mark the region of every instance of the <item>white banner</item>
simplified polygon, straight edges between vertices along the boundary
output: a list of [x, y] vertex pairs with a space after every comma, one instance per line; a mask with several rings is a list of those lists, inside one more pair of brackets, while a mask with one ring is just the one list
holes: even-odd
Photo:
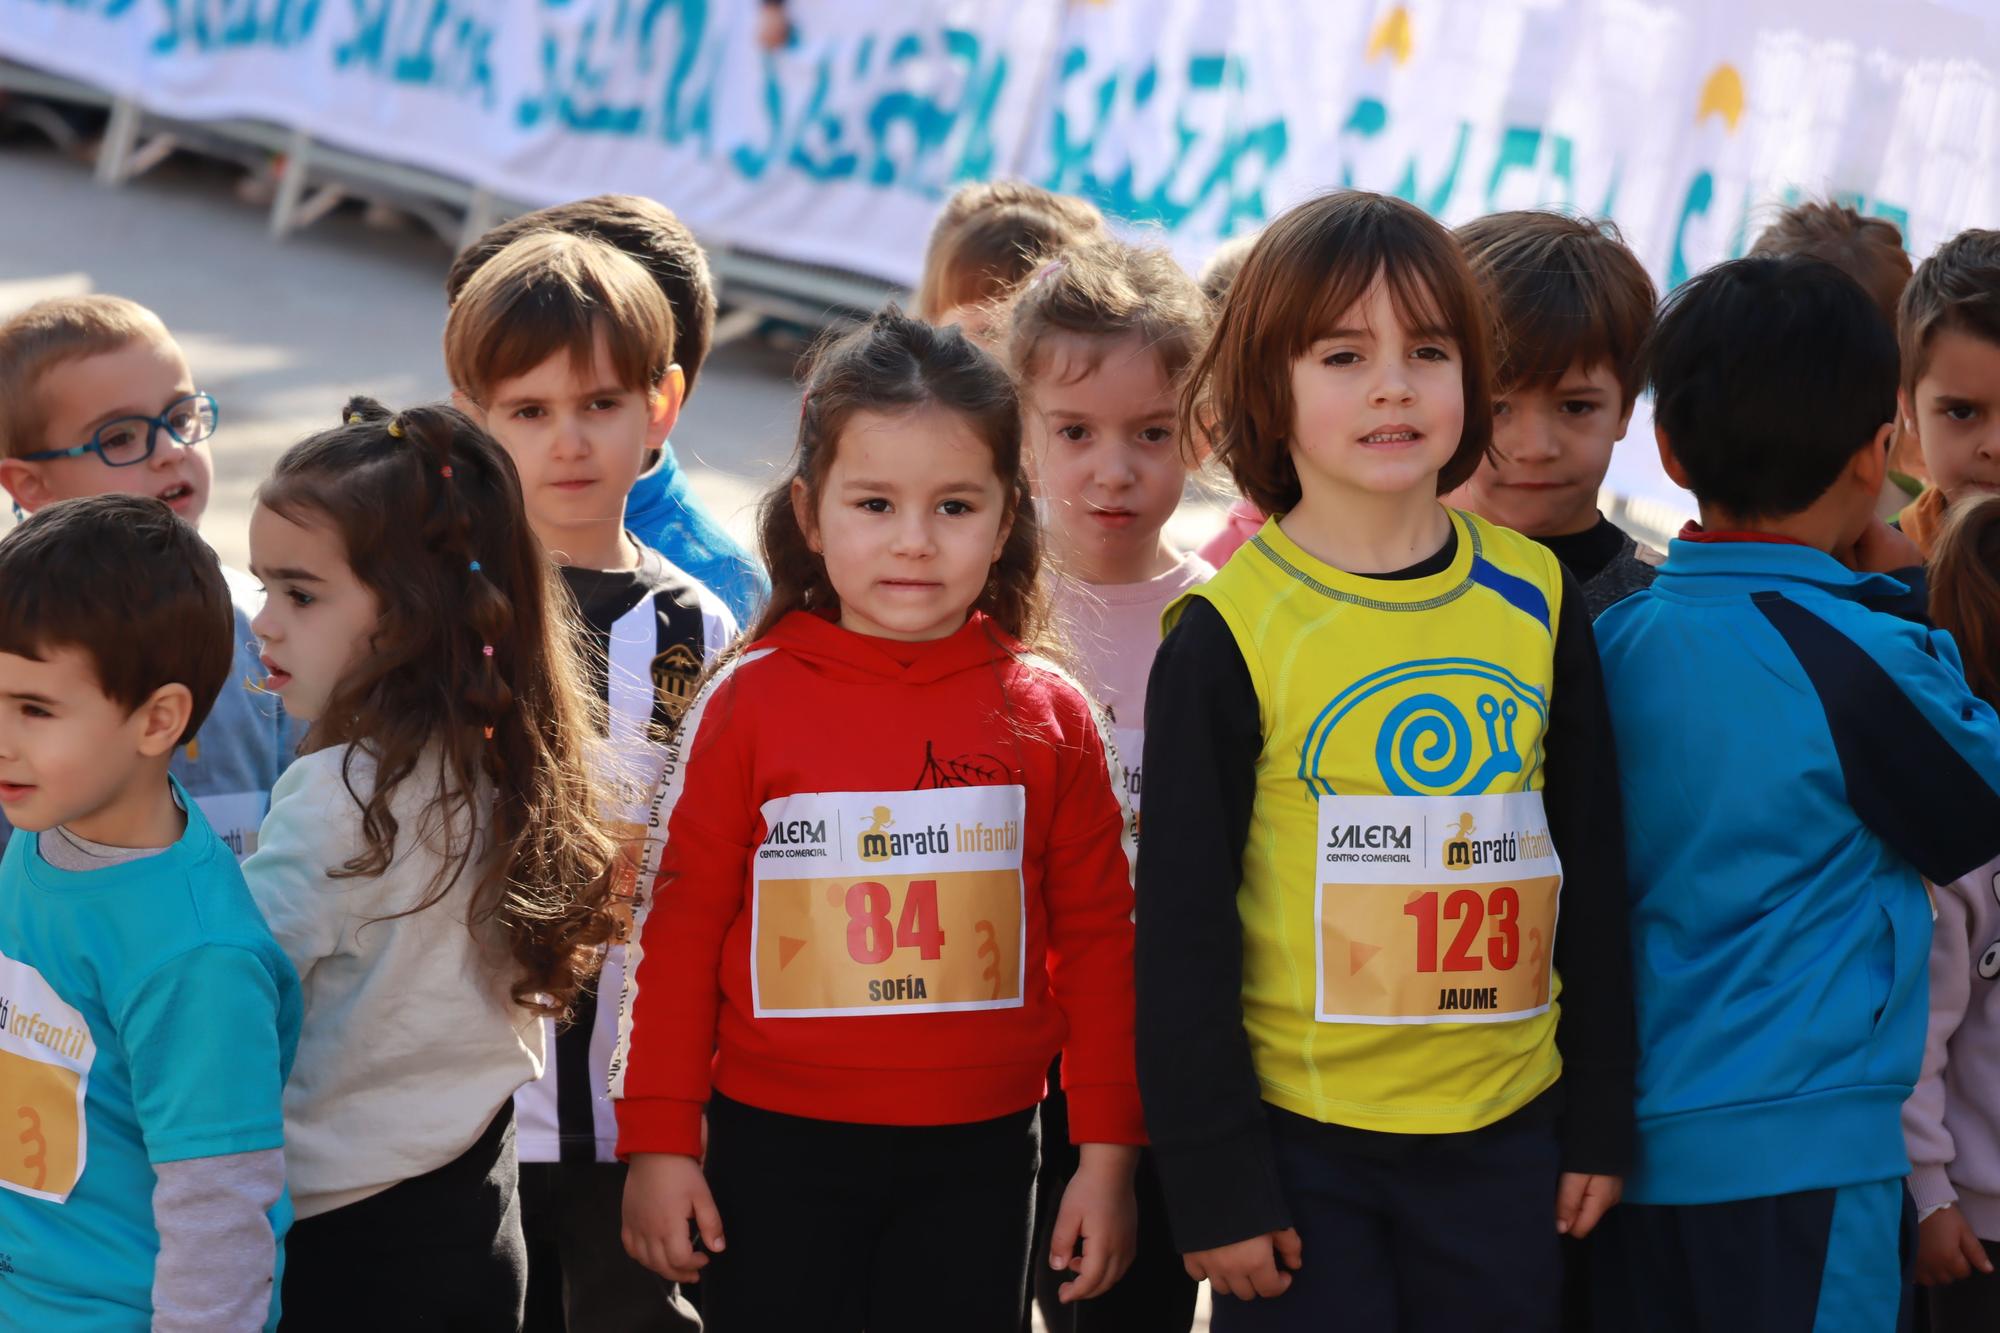
[[[1711, 263], [1743, 253], [1777, 206], [1826, 194], [1897, 223], [1918, 256], [1965, 226], [2000, 224], [2000, 2], [1972, 0], [1328, 0], [792, 0], [798, 41], [771, 55], [754, 42], [755, 0], [0, 0], [0, 54], [98, 84], [171, 116], [269, 119], [349, 149], [431, 169], [534, 205], [611, 189], [659, 196], [707, 239], [912, 284], [937, 204], [963, 180], [1018, 174], [1092, 199], [1137, 230], [1162, 236], [1188, 264], [1304, 196], [1340, 184], [1398, 193], [1454, 223], [1497, 209], [1552, 205], [1615, 218], [1665, 290]], [[1612, 483], [1640, 493], [1661, 491], [1648, 448], [1622, 449]]]

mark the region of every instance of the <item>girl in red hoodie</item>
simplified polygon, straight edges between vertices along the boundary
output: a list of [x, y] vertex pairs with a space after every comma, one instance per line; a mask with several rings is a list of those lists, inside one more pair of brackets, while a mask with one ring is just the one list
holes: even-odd
[[1075, 1273], [1064, 1299], [1087, 1299], [1118, 1280], [1133, 1248], [1132, 1170], [1143, 1135], [1134, 1072], [1129, 818], [1113, 787], [1109, 733], [1079, 687], [1030, 649], [1044, 621], [1039, 536], [1022, 462], [1020, 410], [1005, 371], [964, 338], [889, 311], [829, 348], [811, 373], [791, 472], [763, 503], [759, 523], [774, 590], [768, 610], [693, 702], [672, 743], [652, 822], [665, 833], [656, 880], [635, 930], [613, 1079], [621, 1155], [630, 1159], [623, 1236], [633, 1256], [676, 1281], [704, 1280], [704, 1312], [712, 1329], [1017, 1331], [1023, 1316], [1043, 1077], [1059, 1048], [1080, 1164], [1065, 1193], [1049, 1262]]

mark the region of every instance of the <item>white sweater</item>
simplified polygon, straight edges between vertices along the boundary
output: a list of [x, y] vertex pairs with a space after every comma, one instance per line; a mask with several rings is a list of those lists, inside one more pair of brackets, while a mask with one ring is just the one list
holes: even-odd
[[[362, 851], [361, 808], [342, 775], [346, 750], [328, 749], [301, 757], [279, 778], [255, 853], [242, 866], [251, 892], [303, 983], [304, 1021], [295, 1065], [285, 1092], [285, 1155], [298, 1219], [350, 1204], [453, 1161], [474, 1143], [520, 1086], [538, 1077], [543, 1061], [543, 1024], [509, 997], [515, 970], [501, 929], [490, 923], [475, 936], [465, 925], [477, 867], [483, 866], [491, 831], [480, 829], [481, 852], [440, 902], [413, 915], [381, 920], [422, 902], [443, 862], [444, 839], [424, 826], [423, 810], [436, 788], [437, 766], [421, 764], [397, 789], [391, 806], [399, 827], [394, 860], [381, 877], [334, 878], [328, 873]], [[363, 798], [372, 790], [374, 763], [357, 750], [349, 779]]]

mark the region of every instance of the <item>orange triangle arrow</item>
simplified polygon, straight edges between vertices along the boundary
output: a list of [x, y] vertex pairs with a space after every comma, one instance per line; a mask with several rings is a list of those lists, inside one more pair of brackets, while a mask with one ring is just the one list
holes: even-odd
[[807, 941], [790, 937], [780, 936], [779, 943], [780, 965], [781, 970], [789, 965], [801, 949], [805, 947]]
[[1354, 941], [1350, 941], [1350, 975], [1354, 975], [1381, 950], [1379, 946]]

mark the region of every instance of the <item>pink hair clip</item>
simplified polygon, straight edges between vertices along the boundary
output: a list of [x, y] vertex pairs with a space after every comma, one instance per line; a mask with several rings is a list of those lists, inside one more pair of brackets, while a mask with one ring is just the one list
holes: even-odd
[[1058, 257], [1048, 261], [1041, 266], [1030, 279], [1029, 286], [1038, 285], [1043, 281], [1060, 273], [1067, 267], [1066, 259]]

